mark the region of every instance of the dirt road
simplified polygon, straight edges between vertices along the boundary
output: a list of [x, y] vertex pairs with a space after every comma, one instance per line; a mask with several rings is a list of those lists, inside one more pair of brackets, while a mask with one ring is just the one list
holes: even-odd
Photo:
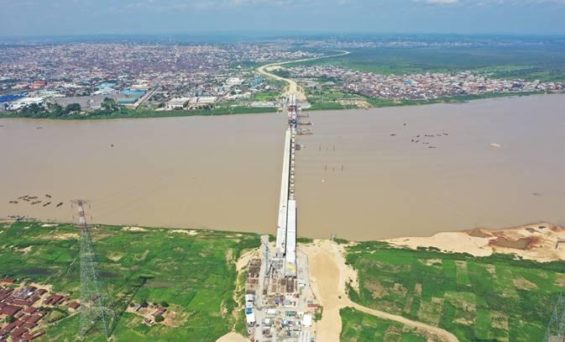
[[276, 80], [286, 82], [288, 85], [283, 94], [283, 96], [287, 97], [291, 94], [296, 94], [298, 101], [302, 102], [306, 102], [307, 98], [302, 88], [298, 86], [297, 82], [291, 79], [285, 78], [272, 73], [272, 71], [279, 69], [284, 65], [289, 64], [316, 60], [337, 57], [348, 55], [351, 52], [343, 51], [337, 54], [313, 58], [304, 59], [291, 61], [274, 63], [261, 66], [257, 68], [257, 72], [262, 75]]
[[313, 245], [300, 247], [308, 256], [310, 265], [312, 286], [316, 295], [324, 309], [322, 318], [316, 325], [317, 338], [321, 341], [339, 341], [342, 325], [341, 318], [339, 312], [341, 308], [350, 307], [362, 312], [379, 318], [398, 322], [414, 329], [434, 341], [458, 342], [457, 337], [443, 329], [420, 322], [411, 320], [404, 317], [365, 307], [351, 301], [346, 292], [346, 283], [350, 281], [355, 288], [357, 281], [357, 277], [354, 271], [346, 266], [342, 247], [330, 240], [316, 241]]

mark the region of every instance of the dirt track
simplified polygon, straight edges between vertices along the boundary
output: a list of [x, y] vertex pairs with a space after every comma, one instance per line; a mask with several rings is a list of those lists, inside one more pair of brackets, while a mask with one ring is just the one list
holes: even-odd
[[281, 81], [286, 82], [288, 86], [283, 95], [286, 97], [291, 94], [296, 94], [298, 101], [302, 102], [306, 102], [307, 98], [302, 88], [299, 87], [296, 81], [289, 79], [281, 77], [270, 72], [280, 68], [284, 65], [294, 63], [310, 61], [334, 57], [344, 56], [350, 53], [346, 51], [334, 55], [312, 58], [298, 60], [285, 62], [281, 62], [269, 64], [261, 66], [257, 69], [257, 72], [264, 76]]
[[357, 277], [352, 270], [347, 268], [341, 247], [335, 243], [327, 240], [317, 241], [312, 245], [300, 248], [309, 256], [312, 284], [316, 295], [324, 309], [322, 318], [316, 325], [317, 338], [321, 341], [339, 341], [342, 325], [341, 318], [339, 312], [341, 308], [350, 307], [362, 312], [379, 318], [398, 322], [414, 329], [434, 341], [441, 341], [454, 342], [458, 341], [457, 337], [446, 330], [417, 321], [410, 320], [404, 317], [365, 307], [351, 301], [346, 293], [346, 283], [351, 281], [354, 285]]

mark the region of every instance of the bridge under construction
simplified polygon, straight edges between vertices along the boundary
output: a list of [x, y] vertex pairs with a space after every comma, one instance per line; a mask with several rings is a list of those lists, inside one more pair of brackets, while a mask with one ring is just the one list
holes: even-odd
[[297, 96], [291, 94], [287, 100], [288, 126], [285, 133], [281, 179], [281, 186], [274, 252], [267, 235], [262, 237], [262, 254], [261, 259], [251, 260], [249, 275], [246, 285], [246, 316], [250, 335], [254, 341], [267, 341], [310, 342], [313, 336], [312, 321], [317, 309], [317, 305], [310, 284], [307, 256], [297, 250], [297, 202], [295, 192], [295, 155], [298, 145], [296, 141], [297, 135], [310, 134], [310, 130], [299, 127], [310, 123], [304, 120], [306, 116], [301, 114]]
[[297, 226], [297, 204], [295, 196], [295, 162], [296, 138], [298, 122], [298, 108], [296, 96], [292, 95], [289, 99], [288, 110], [288, 127], [285, 134], [282, 173], [278, 220], [276, 238], [276, 258], [283, 260], [283, 272], [286, 277], [296, 277], [296, 248]]

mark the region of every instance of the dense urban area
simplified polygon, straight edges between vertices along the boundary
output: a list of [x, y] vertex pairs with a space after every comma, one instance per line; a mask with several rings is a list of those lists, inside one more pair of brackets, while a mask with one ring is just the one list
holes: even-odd
[[211, 45], [155, 45], [113, 44], [106, 43], [96, 44], [77, 43], [60, 45], [18, 46], [0, 48], [0, 108], [9, 111], [39, 110], [36, 106], [42, 106], [51, 111], [55, 108], [69, 112], [112, 110], [114, 106], [122, 105], [134, 109], [142, 105], [158, 110], [193, 109], [215, 106], [218, 102], [252, 106], [272, 106], [272, 104], [254, 100], [262, 97], [253, 95], [269, 92], [274, 87], [252, 71], [252, 66], [273, 61], [298, 59], [317, 56], [312, 53], [288, 49], [283, 46], [272, 44], [261, 45], [249, 44], [215, 46]]
[[[4, 116], [61, 117], [85, 117], [93, 115], [107, 115], [118, 112], [122, 115], [163, 115], [176, 111], [176, 115], [213, 114], [271, 111], [281, 108], [281, 94], [284, 83], [256, 72], [257, 66], [279, 63], [278, 76], [295, 78], [311, 101], [302, 105], [306, 109], [335, 109], [376, 105], [409, 104], [416, 101], [432, 102], [445, 99], [463, 99], [502, 95], [559, 92], [565, 88], [563, 81], [539, 73], [539, 66], [513, 66], [501, 74], [500, 69], [479, 67], [462, 59], [457, 66], [448, 70], [411, 65], [389, 70], [379, 70], [378, 65], [383, 51], [409, 56], [415, 51], [432, 51], [437, 48], [452, 49], [505, 49], [509, 46], [529, 46], [538, 42], [472, 41], [421, 41], [408, 39], [368, 40], [307, 40], [287, 39], [264, 42], [244, 43], [187, 44], [122, 42], [7, 43], [0, 45], [0, 110]], [[358, 63], [359, 58], [374, 59], [370, 68]], [[345, 54], [341, 59], [326, 58], [337, 52]], [[552, 42], [552, 46], [562, 46], [559, 42]], [[291, 60], [297, 63], [283, 65]]]

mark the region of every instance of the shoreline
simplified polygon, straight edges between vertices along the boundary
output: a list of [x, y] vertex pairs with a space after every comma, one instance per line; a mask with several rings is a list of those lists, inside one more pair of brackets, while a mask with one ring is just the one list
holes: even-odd
[[[479, 227], [458, 231], [446, 231], [427, 236], [411, 236], [394, 238], [359, 240], [342, 239], [314, 238], [299, 236], [298, 241], [301, 246], [308, 246], [313, 243], [330, 242], [338, 245], [355, 244], [363, 242], [383, 242], [394, 248], [436, 250], [442, 253], [457, 253], [468, 254], [474, 257], [486, 257], [498, 254], [513, 255], [521, 259], [544, 263], [544, 262], [565, 261], [565, 226], [541, 221], [537, 223], [532, 223], [510, 227], [494, 228]], [[172, 231], [205, 232], [210, 232], [226, 234], [264, 234], [259, 232], [203, 228], [152, 226], [147, 226], [136, 224], [122, 224], [92, 223], [93, 226], [120, 227], [126, 230], [150, 230], [163, 229]], [[21, 222], [41, 223], [47, 226], [56, 225], [72, 225], [76, 223], [50, 220], [25, 219]], [[6, 218], [0, 218], [0, 224], [12, 224], [17, 220]]]
[[[126, 119], [145, 119], [168, 118], [201, 117], [221, 117], [228, 116], [251, 115], [275, 114], [281, 112], [276, 108], [257, 108], [249, 107], [240, 111], [230, 112], [208, 112], [172, 111], [140, 111], [138, 115], [111, 115], [59, 117], [33, 117], [16, 113], [15, 115], [0, 111], [0, 120], [5, 119], [20, 119], [41, 120], [64, 121], [92, 121]], [[537, 93], [517, 93], [489, 94], [473, 96], [453, 97], [429, 100], [403, 100], [397, 103], [390, 102], [377, 105], [372, 105], [367, 108], [326, 108], [324, 107], [305, 110], [303, 112], [344, 111], [364, 111], [374, 109], [437, 105], [464, 104], [478, 101], [536, 96], [540, 96], [563, 95], [565, 92], [543, 93], [539, 92]]]
[[565, 245], [565, 227], [545, 222], [540, 222], [505, 228], [478, 228], [456, 232], [442, 232], [426, 237], [409, 237], [379, 240], [397, 248], [407, 248], [415, 250], [422, 249], [434, 249], [444, 253], [463, 253], [478, 257], [485, 257], [500, 254], [514, 255], [522, 259], [543, 262], [561, 261], [565, 260], [565, 248], [559, 248], [561, 244]]

